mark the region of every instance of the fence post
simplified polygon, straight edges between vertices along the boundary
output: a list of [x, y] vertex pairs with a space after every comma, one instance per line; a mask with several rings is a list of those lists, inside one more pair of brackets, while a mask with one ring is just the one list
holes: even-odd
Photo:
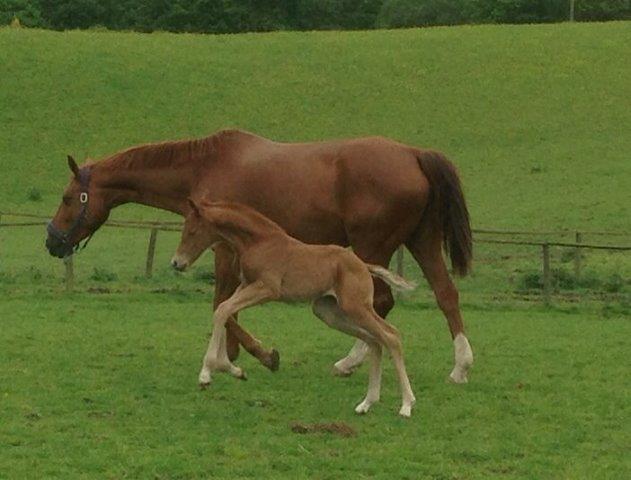
[[[575, 250], [574, 263], [574, 271], [576, 279], [578, 280], [580, 276], [581, 270], [581, 248], [577, 246]], [[582, 241], [582, 235], [580, 232], [576, 232], [575, 237], [575, 243], [579, 245]]]
[[544, 302], [546, 305], [550, 305], [551, 287], [551, 282], [550, 259], [550, 248], [548, 243], [544, 243], [542, 246], [543, 262], [543, 280]]
[[574, 22], [575, 18], [575, 0], [570, 0], [570, 4], [569, 19], [570, 22]]
[[151, 230], [148, 247], [147, 253], [145, 274], [146, 278], [151, 278], [155, 253], [155, 247], [158, 233], [158, 229], [154, 227]]
[[65, 268], [65, 287], [67, 292], [71, 292], [73, 290], [74, 282], [73, 256], [74, 255], [69, 255], [71, 256], [64, 257], [63, 261]]

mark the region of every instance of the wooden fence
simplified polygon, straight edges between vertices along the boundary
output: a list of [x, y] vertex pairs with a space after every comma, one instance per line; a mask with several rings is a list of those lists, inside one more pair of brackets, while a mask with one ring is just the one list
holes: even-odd
[[[620, 251], [631, 251], [631, 245], [613, 245], [586, 243], [582, 241], [584, 236], [617, 237], [631, 237], [631, 233], [608, 231], [576, 231], [570, 230], [548, 231], [532, 231], [485, 229], [473, 229], [474, 237], [474, 243], [489, 244], [529, 246], [541, 248], [541, 252], [543, 287], [542, 291], [545, 304], [551, 303], [552, 287], [552, 276], [550, 264], [550, 247], [561, 247], [574, 249], [574, 273], [576, 277], [580, 277], [582, 268], [581, 249]], [[157, 238], [160, 231], [181, 231], [182, 222], [174, 221], [159, 221], [114, 220], [105, 222], [104, 227], [117, 228], [142, 229], [149, 231], [148, 245], [145, 266], [145, 277], [152, 277]], [[50, 218], [42, 215], [8, 212], [0, 212], [0, 228], [38, 226], [44, 226]], [[68, 291], [73, 290], [74, 278], [73, 256], [64, 258], [65, 270], [65, 284]], [[516, 237], [523, 236], [532, 237], [573, 237], [575, 242], [494, 238], [492, 237]], [[404, 250], [402, 246], [397, 252], [395, 259], [397, 273], [404, 276]], [[7, 217], [14, 218], [27, 218], [27, 221], [9, 222], [3, 221]]]

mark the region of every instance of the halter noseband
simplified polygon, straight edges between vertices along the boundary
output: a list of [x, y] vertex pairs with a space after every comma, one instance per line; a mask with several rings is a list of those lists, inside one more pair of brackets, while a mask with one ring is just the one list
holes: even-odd
[[83, 223], [86, 217], [87, 213], [89, 197], [88, 192], [91, 172], [89, 166], [78, 171], [78, 178], [81, 190], [79, 196], [79, 200], [81, 204], [81, 208], [79, 214], [70, 227], [66, 232], [59, 229], [54, 225], [52, 220], [47, 223], [47, 233], [54, 238], [60, 241], [62, 246], [67, 248], [70, 247], [70, 252], [85, 248], [93, 234], [90, 234], [82, 246], [78, 242], [74, 247], [71, 243], [71, 239], [76, 232]]

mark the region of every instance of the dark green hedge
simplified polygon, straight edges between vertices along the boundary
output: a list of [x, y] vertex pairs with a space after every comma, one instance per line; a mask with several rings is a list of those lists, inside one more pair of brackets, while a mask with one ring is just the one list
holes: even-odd
[[[390, 28], [435, 25], [447, 25], [471, 23], [535, 23], [564, 21], [568, 19], [570, 0], [0, 0], [0, 24], [9, 24], [15, 16], [25, 26], [61, 29], [100, 27], [117, 30], [196, 32], [222, 33], [252, 31]], [[576, 0], [575, 16], [578, 21], [625, 19], [631, 19], [631, 0]]]

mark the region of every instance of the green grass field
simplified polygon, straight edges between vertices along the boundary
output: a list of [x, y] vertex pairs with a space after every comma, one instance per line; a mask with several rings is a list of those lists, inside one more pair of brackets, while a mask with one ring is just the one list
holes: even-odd
[[[245, 355], [238, 362], [250, 374], [247, 383], [219, 374], [208, 391], [197, 390], [196, 378], [206, 343], [208, 308], [206, 296], [198, 294], [169, 295], [134, 295], [22, 296], [0, 303], [3, 334], [0, 352], [1, 418], [0, 478], [339, 478], [462, 479], [517, 478], [619, 479], [628, 477], [631, 466], [628, 454], [629, 439], [628, 340], [631, 331], [628, 319], [562, 313], [548, 310], [473, 310], [466, 313], [477, 361], [470, 383], [462, 387], [444, 383], [453, 358], [447, 332], [436, 311], [407, 306], [397, 308], [392, 318], [403, 332], [409, 373], [418, 401], [411, 420], [397, 417], [400, 400], [390, 361], [386, 362], [382, 400], [364, 417], [357, 416], [352, 409], [365, 393], [367, 374], [365, 367], [348, 379], [330, 376], [331, 365], [349, 346], [348, 338], [321, 325], [305, 307], [270, 305], [245, 312], [243, 322], [267, 343], [281, 348], [282, 369], [273, 375]], [[292, 423], [344, 422], [358, 433], [351, 439], [327, 433], [301, 435], [290, 431]]]
[[[419, 403], [410, 422], [396, 417], [399, 401], [390, 363], [385, 370], [383, 400], [367, 417], [357, 417], [352, 409], [366, 391], [366, 368], [349, 379], [332, 378], [329, 367], [350, 347], [349, 339], [320, 325], [306, 307], [270, 305], [245, 313], [243, 322], [255, 335], [281, 351], [281, 371], [272, 375], [244, 353], [238, 362], [250, 375], [247, 383], [219, 375], [209, 392], [196, 391], [196, 378], [209, 326], [212, 264], [210, 256], [188, 275], [173, 273], [167, 265], [179, 235], [160, 232], [153, 279], [143, 278], [148, 231], [103, 228], [75, 261], [75, 293], [64, 293], [62, 264], [45, 253], [43, 227], [0, 228], [0, 478], [428, 478], [451, 479], [522, 478], [625, 478], [631, 476], [627, 344], [631, 306], [631, 260], [628, 253], [584, 252], [582, 277], [572, 277], [573, 251], [552, 249], [556, 294], [553, 308], [543, 308], [539, 294], [540, 252], [537, 248], [477, 244], [473, 275], [459, 281], [465, 320], [476, 356], [471, 382], [464, 387], [445, 384], [453, 354], [447, 328], [425, 285], [398, 303], [391, 319], [403, 332], [410, 374]], [[631, 232], [629, 205], [631, 125], [631, 22], [614, 23], [440, 28], [389, 31], [249, 34], [217, 36], [0, 29], [0, 210], [53, 214], [68, 176], [65, 155], [98, 158], [136, 143], [205, 135], [223, 127], [239, 127], [286, 142], [378, 134], [444, 151], [460, 168], [474, 227], [569, 231], [561, 240], [573, 241], [573, 230]], [[358, 434], [350, 439], [327, 433], [301, 435], [291, 432], [291, 423], [336, 422], [350, 424]], [[112, 219], [174, 219], [169, 214], [137, 205], [115, 209]], [[607, 237], [585, 234], [584, 242], [630, 244], [630, 236]], [[421, 280], [419, 270], [406, 258], [406, 276]], [[19, 220], [5, 215], [0, 222]]]

